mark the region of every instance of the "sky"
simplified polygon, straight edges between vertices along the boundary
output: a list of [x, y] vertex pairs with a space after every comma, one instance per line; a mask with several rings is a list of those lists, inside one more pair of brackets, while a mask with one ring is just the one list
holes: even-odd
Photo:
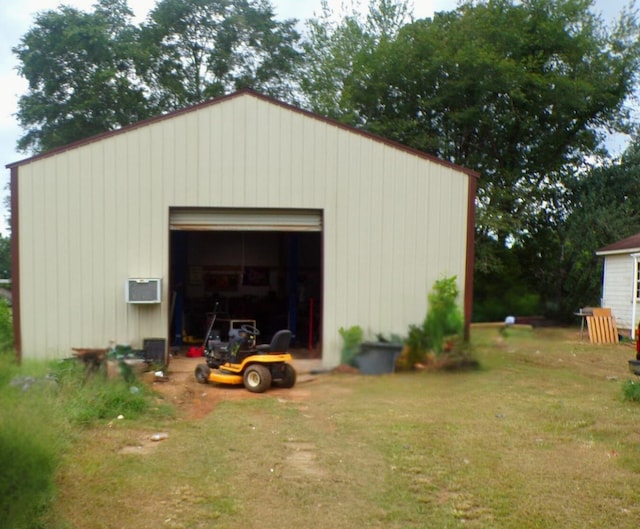
[[[23, 134], [15, 118], [19, 96], [27, 92], [26, 82], [17, 75], [17, 59], [10, 50], [18, 44], [21, 37], [28, 31], [37, 12], [55, 9], [61, 4], [70, 5], [85, 11], [91, 11], [96, 0], [0, 0], [0, 233], [7, 237], [9, 232], [6, 220], [5, 198], [8, 194], [9, 170], [4, 167], [8, 164], [21, 160], [28, 156], [14, 149], [18, 140]], [[278, 20], [293, 18], [303, 21], [320, 12], [321, 0], [271, 0]], [[415, 18], [430, 17], [434, 12], [453, 10], [457, 4], [457, 0], [413, 0], [413, 13]], [[599, 13], [608, 21], [616, 19], [624, 6], [628, 4], [627, 0], [595, 0], [595, 11]], [[144, 20], [148, 12], [156, 4], [156, 0], [129, 0], [128, 4], [134, 13], [138, 22]], [[332, 9], [338, 10], [343, 0], [328, 0]], [[361, 4], [366, 6], [369, 0], [361, 0]]]

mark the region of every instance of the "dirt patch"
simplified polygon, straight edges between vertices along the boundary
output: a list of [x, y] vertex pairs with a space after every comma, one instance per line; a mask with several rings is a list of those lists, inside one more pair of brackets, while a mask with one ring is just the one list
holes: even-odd
[[263, 394], [251, 393], [242, 386], [235, 386], [215, 384], [201, 384], [196, 381], [194, 374], [197, 365], [204, 362], [202, 358], [176, 357], [172, 359], [163, 381], [155, 381], [151, 382], [152, 387], [168, 401], [172, 403], [189, 418], [201, 418], [212, 412], [220, 402], [258, 398], [270, 398], [275, 397], [289, 401], [305, 401], [310, 395], [309, 390], [298, 386], [313, 381], [315, 377], [305, 374], [299, 374], [296, 387], [290, 389], [278, 388], [272, 388]]
[[138, 444], [125, 446], [118, 451], [119, 454], [128, 455], [145, 455], [153, 453], [161, 441], [154, 441], [149, 437], [139, 439]]
[[327, 474], [317, 461], [317, 449], [315, 444], [307, 442], [288, 441], [285, 446], [286, 449], [285, 468], [282, 475], [286, 478], [322, 478]]

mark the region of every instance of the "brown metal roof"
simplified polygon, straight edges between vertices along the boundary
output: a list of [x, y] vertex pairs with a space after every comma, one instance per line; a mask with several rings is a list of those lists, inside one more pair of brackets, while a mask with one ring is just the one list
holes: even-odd
[[613, 253], [630, 253], [633, 251], [640, 251], [640, 233], [628, 237], [614, 243], [601, 248], [596, 251], [596, 254], [599, 255]]

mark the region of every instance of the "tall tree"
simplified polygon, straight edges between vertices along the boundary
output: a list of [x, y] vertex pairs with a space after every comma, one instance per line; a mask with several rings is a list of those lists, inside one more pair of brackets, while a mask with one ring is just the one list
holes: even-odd
[[5, 237], [0, 233], [0, 279], [11, 279], [11, 241], [10, 237]]
[[28, 80], [28, 92], [19, 99], [17, 116], [22, 127], [26, 132], [18, 142], [18, 148], [23, 151], [41, 152], [101, 132], [119, 127], [149, 116], [151, 111], [146, 104], [144, 88], [137, 79], [135, 66], [137, 30], [131, 23], [132, 14], [125, 0], [100, 0], [91, 14], [66, 6], [38, 14], [33, 25], [13, 50], [20, 62], [19, 73]]
[[296, 20], [276, 21], [272, 5], [267, 0], [161, 0], [150, 14], [148, 22], [143, 26], [142, 45], [151, 52], [144, 72], [155, 104], [164, 110], [176, 108], [245, 87], [250, 87], [285, 100], [293, 100], [296, 74], [300, 56], [297, 46], [300, 37], [295, 28]]
[[320, 14], [306, 21], [306, 37], [303, 45], [304, 51], [304, 63], [301, 88], [309, 109], [322, 115], [347, 122], [355, 122], [356, 118], [353, 111], [353, 102], [347, 91], [346, 81], [359, 67], [363, 59], [374, 52], [378, 44], [394, 38], [402, 26], [412, 20], [407, 2], [400, 0], [370, 0], [367, 13], [363, 15], [359, 2], [353, 1], [347, 6], [343, 4], [342, 10], [338, 12], [333, 11], [326, 0], [322, 0]]
[[347, 81], [347, 91], [358, 122], [368, 129], [476, 170], [481, 174], [477, 199], [479, 238], [492, 237], [504, 246], [525, 235], [540, 217], [554, 216], [561, 201], [565, 180], [571, 180], [585, 155], [597, 152], [605, 128], [627, 131], [631, 122], [625, 102], [632, 92], [638, 75], [640, 43], [636, 18], [627, 12], [611, 32], [591, 10], [593, 0], [490, 0], [463, 4], [457, 9], [405, 26], [394, 41], [383, 41]]
[[40, 152], [105, 131], [114, 129], [166, 111], [172, 110], [244, 87], [250, 87], [285, 100], [294, 101], [300, 52], [297, 48], [299, 39], [294, 20], [276, 21], [269, 0], [161, 0], [142, 27], [135, 26], [126, 0], [99, 0], [90, 14], [67, 6], [41, 13], [13, 51], [20, 61], [19, 73], [29, 81], [28, 93], [20, 97], [18, 118], [25, 132], [18, 145], [21, 150]]
[[518, 250], [522, 262], [527, 262], [532, 272], [529, 281], [531, 285], [536, 284], [554, 310], [565, 317], [580, 307], [599, 303], [601, 292], [602, 270], [602, 259], [595, 255], [596, 250], [640, 231], [640, 147], [637, 143], [630, 146], [620, 159], [594, 168], [567, 185], [566, 197], [567, 217], [553, 229], [551, 224], [523, 242]]

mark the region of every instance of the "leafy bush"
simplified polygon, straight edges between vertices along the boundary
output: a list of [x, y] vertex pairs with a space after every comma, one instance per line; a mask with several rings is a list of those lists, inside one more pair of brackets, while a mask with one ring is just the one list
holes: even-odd
[[636, 402], [640, 402], [640, 384], [631, 380], [626, 380], [622, 386], [623, 396], [624, 400]]
[[339, 333], [343, 340], [343, 347], [341, 351], [341, 363], [352, 365], [355, 357], [359, 351], [360, 344], [362, 343], [364, 334], [362, 328], [356, 325], [345, 329], [342, 327], [339, 328]]
[[[38, 425], [32, 421], [25, 421], [22, 413], [21, 416], [2, 421], [0, 432], [0, 465], [2, 469], [3, 477], [0, 481], [0, 515], [3, 520], [3, 528], [35, 528], [41, 526], [40, 517], [45, 514], [55, 492], [54, 475], [59, 459], [58, 450], [63, 440], [45, 424]], [[42, 417], [43, 424], [47, 418]]]
[[12, 309], [8, 305], [4, 298], [0, 298], [0, 352], [6, 352], [11, 350], [14, 343]]
[[2, 471], [0, 482], [0, 517], [3, 527], [26, 529], [42, 527], [42, 518], [55, 494], [54, 474], [59, 461], [59, 455], [67, 443], [67, 432], [55, 401], [55, 382], [39, 375], [38, 371], [42, 371], [42, 366], [17, 367], [13, 357], [4, 353], [0, 358], [0, 467]]
[[131, 385], [122, 379], [110, 380], [100, 374], [87, 377], [84, 365], [77, 360], [67, 360], [50, 365], [40, 362], [18, 366], [12, 356], [0, 353], [0, 466], [3, 476], [0, 480], [0, 518], [2, 527], [9, 529], [34, 529], [43, 527], [48, 508], [55, 495], [55, 472], [63, 453], [73, 441], [74, 428], [90, 426], [100, 420], [114, 418], [121, 414], [130, 419], [150, 409], [153, 393], [142, 384]]
[[443, 352], [446, 337], [453, 336], [457, 337], [462, 334], [463, 326], [463, 317], [461, 312], [457, 305], [458, 290], [455, 276], [436, 281], [433, 290], [428, 296], [429, 304], [429, 309], [423, 326], [426, 333], [430, 338], [431, 346], [437, 355]]
[[84, 366], [79, 362], [72, 360], [67, 360], [57, 364], [52, 370], [59, 386], [59, 397], [64, 408], [65, 415], [72, 424], [88, 426], [97, 421], [116, 417], [121, 414], [129, 418], [135, 418], [149, 410], [152, 393], [145, 385], [121, 378], [115, 379], [109, 379], [101, 375], [92, 376], [87, 379]]
[[473, 321], [477, 322], [492, 321], [503, 321], [507, 315], [530, 316], [539, 315], [544, 312], [541, 308], [541, 303], [539, 294], [534, 293], [527, 291], [524, 287], [508, 287], [511, 289], [506, 292], [495, 292], [489, 297], [483, 300], [479, 299], [474, 300], [473, 317]]
[[442, 354], [445, 350], [447, 342], [452, 338], [456, 341], [461, 336], [463, 328], [463, 318], [462, 313], [457, 304], [458, 290], [455, 276], [436, 281], [431, 292], [428, 296], [429, 306], [426, 317], [421, 325], [410, 325], [406, 342], [408, 347], [408, 360], [411, 365], [423, 361], [427, 353], [430, 349], [437, 355]]

